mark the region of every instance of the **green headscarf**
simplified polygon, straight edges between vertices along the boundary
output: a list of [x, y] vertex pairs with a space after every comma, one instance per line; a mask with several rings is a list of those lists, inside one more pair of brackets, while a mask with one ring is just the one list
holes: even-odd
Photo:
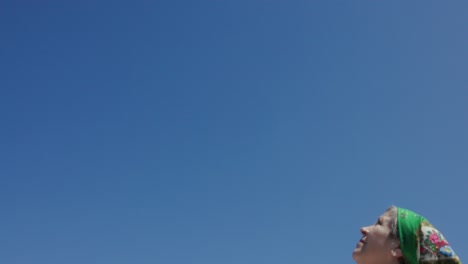
[[416, 264], [429, 262], [435, 264], [461, 264], [461, 262], [441, 233], [437, 230], [423, 217], [409, 210], [397, 207], [397, 219], [398, 231], [400, 242], [400, 247], [405, 258], [409, 264]]

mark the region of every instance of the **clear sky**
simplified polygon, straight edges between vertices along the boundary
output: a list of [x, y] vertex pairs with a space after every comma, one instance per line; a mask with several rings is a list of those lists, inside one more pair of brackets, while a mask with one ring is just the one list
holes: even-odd
[[0, 262], [11, 264], [265, 264], [354, 263], [350, 255], [360, 237], [359, 227], [372, 223], [391, 204], [399, 205], [421, 213], [443, 232], [463, 261], [468, 261], [467, 197], [468, 177], [468, 3], [464, 1], [261, 1], [5, 1], [0, 1], [0, 177]]

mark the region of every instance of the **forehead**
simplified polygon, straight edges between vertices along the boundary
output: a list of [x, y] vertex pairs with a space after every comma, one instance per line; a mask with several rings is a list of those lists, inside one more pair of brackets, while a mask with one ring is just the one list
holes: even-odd
[[385, 223], [389, 223], [388, 224], [392, 221], [394, 217], [392, 213], [388, 211], [384, 213], [378, 217], [378, 220], [380, 220]]
[[386, 215], [393, 219], [396, 219], [397, 217], [398, 212], [396, 207], [391, 207], [387, 209], [384, 213], [384, 215]]

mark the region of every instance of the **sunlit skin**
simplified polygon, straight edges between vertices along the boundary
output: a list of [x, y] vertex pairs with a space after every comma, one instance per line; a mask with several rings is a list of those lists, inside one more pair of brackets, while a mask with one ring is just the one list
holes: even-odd
[[398, 264], [402, 253], [399, 247], [399, 240], [390, 237], [391, 229], [391, 217], [389, 216], [390, 212], [386, 212], [378, 218], [376, 224], [360, 228], [362, 236], [353, 252], [353, 258], [357, 264]]

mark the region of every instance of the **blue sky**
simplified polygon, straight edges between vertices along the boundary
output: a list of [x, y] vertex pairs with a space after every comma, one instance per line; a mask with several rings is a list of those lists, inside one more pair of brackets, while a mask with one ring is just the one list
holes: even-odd
[[359, 228], [372, 222], [392, 203], [420, 212], [444, 233], [463, 261], [468, 257], [465, 225], [468, 160], [468, 102], [467, 2], [460, 1], [219, 1], [6, 1], [0, 2], [1, 53], [0, 74], [0, 159], [0, 209], [0, 263], [70, 264], [135, 263], [185, 264], [312, 263], [354, 263], [350, 255], [360, 237]]

